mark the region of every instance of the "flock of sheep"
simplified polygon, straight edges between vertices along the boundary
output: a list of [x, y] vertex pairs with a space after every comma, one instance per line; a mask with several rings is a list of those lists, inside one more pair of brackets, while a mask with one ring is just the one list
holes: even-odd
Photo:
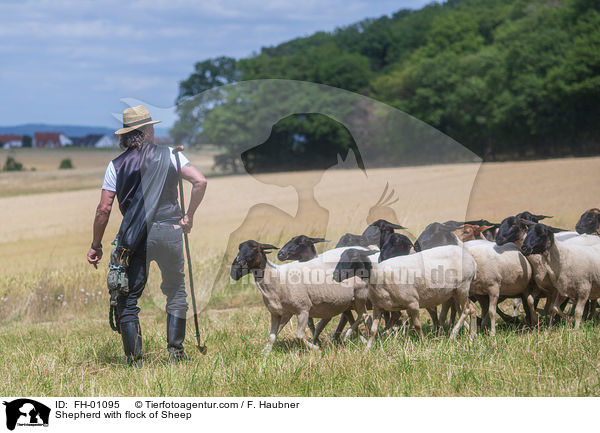
[[[363, 322], [368, 333], [367, 349], [377, 334], [379, 320], [384, 317], [387, 329], [396, 326], [404, 314], [408, 315], [417, 333], [422, 336], [419, 314], [423, 307], [430, 314], [434, 328], [445, 325], [448, 312], [453, 326], [450, 338], [455, 338], [462, 327], [468, 327], [473, 335], [479, 326], [474, 302], [481, 305], [481, 327], [487, 327], [495, 334], [497, 314], [507, 321], [517, 320], [497, 308], [498, 303], [507, 298], [515, 298], [515, 308], [522, 300], [529, 326], [537, 326], [542, 315], [550, 327], [555, 313], [579, 326], [583, 318], [593, 317], [597, 300], [600, 296], [600, 210], [594, 208], [583, 213], [574, 232], [553, 228], [538, 221], [549, 217], [525, 212], [506, 218], [499, 225], [484, 220], [460, 222], [431, 223], [414, 243], [406, 236], [394, 231], [404, 227], [382, 220], [374, 221], [361, 235], [347, 234], [341, 237], [335, 248], [318, 254], [314, 245], [325, 240], [301, 235], [294, 237], [278, 251], [278, 260], [291, 262], [279, 265], [273, 263], [265, 256], [277, 247], [252, 240], [242, 242], [231, 266], [230, 276], [236, 281], [251, 272], [271, 315], [271, 327], [265, 353], [269, 353], [278, 334], [293, 316], [297, 316], [296, 338], [311, 349], [317, 350], [319, 335], [332, 318], [341, 315], [340, 322], [331, 338], [339, 339], [347, 322], [351, 325], [344, 335], [344, 339], [356, 332], [360, 333], [359, 325]], [[538, 312], [536, 308], [540, 298], [546, 298], [545, 308]], [[312, 342], [304, 336], [308, 325], [313, 332]], [[574, 304], [569, 311], [565, 309], [569, 300]], [[312, 317], [321, 319], [314, 327]], [[437, 305], [442, 311], [438, 317]], [[372, 308], [372, 318], [367, 314]]]

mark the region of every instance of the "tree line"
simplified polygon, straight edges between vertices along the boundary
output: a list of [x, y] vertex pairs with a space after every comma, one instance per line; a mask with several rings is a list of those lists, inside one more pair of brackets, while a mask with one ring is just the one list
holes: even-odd
[[[308, 81], [350, 90], [390, 105], [438, 129], [486, 160], [508, 160], [549, 157], [597, 155], [600, 151], [600, 0], [451, 0], [441, 4], [433, 3], [418, 10], [401, 10], [390, 16], [364, 20], [331, 32], [320, 32], [271, 47], [263, 47], [257, 54], [241, 59], [222, 57], [197, 62], [193, 73], [179, 84], [178, 108], [179, 118], [172, 131], [173, 137], [199, 143], [217, 139], [227, 147], [228, 139], [223, 134], [223, 114], [218, 110], [251, 95], [229, 94], [226, 90], [208, 92], [205, 98], [192, 98], [208, 89], [240, 81], [272, 78]], [[304, 116], [305, 123], [299, 129], [308, 136], [334, 136], [341, 126], [318, 116]], [[295, 146], [306, 139], [283, 131], [285, 121], [273, 138], [281, 137]], [[239, 146], [234, 143], [222, 159], [225, 168]], [[298, 128], [298, 117], [286, 122]], [[197, 111], [199, 104], [206, 109]]]

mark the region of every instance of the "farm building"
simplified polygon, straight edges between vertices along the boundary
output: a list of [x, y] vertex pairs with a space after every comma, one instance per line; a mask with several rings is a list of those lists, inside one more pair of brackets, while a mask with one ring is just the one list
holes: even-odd
[[7, 149], [13, 147], [21, 147], [22, 145], [22, 136], [18, 135], [4, 134], [0, 134], [0, 146], [1, 144], [4, 149]]
[[118, 147], [118, 139], [114, 136], [109, 135], [93, 134], [89, 134], [83, 137], [72, 137], [73, 145], [81, 147], [86, 147], [105, 148]]
[[35, 132], [33, 140], [33, 147], [42, 148], [59, 148], [65, 146], [71, 146], [73, 143], [71, 139], [64, 134], [59, 132]]

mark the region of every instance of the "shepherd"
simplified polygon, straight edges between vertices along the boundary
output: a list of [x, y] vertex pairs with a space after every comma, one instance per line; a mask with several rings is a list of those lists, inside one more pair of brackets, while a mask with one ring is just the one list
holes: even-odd
[[[195, 212], [204, 197], [207, 183], [205, 176], [180, 152], [177, 156], [173, 148], [156, 145], [154, 141], [154, 124], [161, 122], [152, 118], [145, 106], [140, 105], [123, 110], [123, 127], [114, 133], [120, 137], [120, 146], [123, 152], [108, 164], [93, 225], [93, 239], [87, 257], [88, 262], [96, 268], [103, 255], [102, 240], [116, 195], [123, 220], [116, 241], [115, 251], [127, 265], [124, 269], [125, 290], [115, 298], [115, 329], [120, 332], [128, 364], [143, 367], [142, 334], [138, 315], [140, 310], [137, 304], [146, 284], [150, 262], [155, 261], [160, 269], [162, 278], [161, 290], [166, 296], [166, 334], [169, 359], [174, 362], [190, 359], [184, 350], [184, 345], [188, 305], [185, 283], [183, 235], [189, 233], [193, 226]], [[184, 213], [178, 201], [178, 183], [181, 177], [192, 184], [188, 210]]]

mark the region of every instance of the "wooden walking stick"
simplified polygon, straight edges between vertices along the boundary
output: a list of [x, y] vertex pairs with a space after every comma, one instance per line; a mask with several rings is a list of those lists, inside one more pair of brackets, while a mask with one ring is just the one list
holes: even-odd
[[[191, 258], [189, 244], [188, 234], [184, 232], [184, 239], [188, 266], [188, 270], [193, 309], [194, 313], [194, 320], [198, 350], [203, 354], [207, 354], [207, 347], [201, 344], [196, 303], [194, 288]], [[179, 178], [179, 192], [182, 211], [185, 213], [184, 195], [181, 171], [181, 165], [179, 156], [179, 152], [184, 151], [184, 146], [181, 145], [174, 148], [173, 151], [176, 160], [177, 170]]]

